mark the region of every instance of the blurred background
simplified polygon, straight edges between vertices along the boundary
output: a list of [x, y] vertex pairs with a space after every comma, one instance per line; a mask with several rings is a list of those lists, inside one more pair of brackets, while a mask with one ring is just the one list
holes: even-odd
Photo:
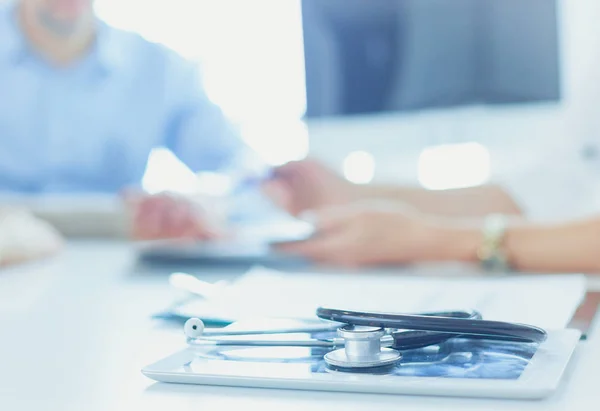
[[[540, 152], [540, 144], [553, 145], [551, 134], [563, 133], [591, 140], [596, 116], [589, 108], [596, 100], [594, 87], [598, 48], [596, 24], [600, 4], [593, 0], [571, 2], [551, 0], [255, 0], [251, 2], [240, 0], [97, 0], [97, 13], [112, 25], [139, 33], [149, 40], [164, 44], [201, 63], [206, 91], [242, 129], [245, 140], [274, 165], [312, 153], [324, 159], [358, 183], [389, 179], [412, 181], [433, 189], [464, 187], [504, 179], [537, 169], [547, 154]], [[178, 166], [165, 150], [156, 150], [149, 164], [145, 186], [158, 189], [170, 184], [165, 175], [153, 177], [152, 167], [176, 170]]]
[[[380, 181], [407, 182], [435, 190], [474, 186], [491, 182], [502, 183], [518, 197], [535, 186], [543, 194], [527, 199], [533, 217], [546, 217], [585, 212], [600, 206], [600, 198], [592, 198], [587, 175], [600, 173], [597, 103], [600, 98], [600, 35], [597, 22], [600, 17], [600, 3], [593, 0], [255, 0], [95, 0], [98, 17], [115, 27], [137, 33], [147, 40], [165, 45], [198, 64], [198, 73], [208, 95], [241, 130], [243, 139], [268, 163], [275, 165], [310, 155], [319, 157], [352, 181], [361, 184]], [[197, 177], [169, 151], [157, 146], [150, 156], [142, 186], [151, 193], [166, 190], [187, 193]], [[218, 187], [222, 180], [206, 175], [205, 187]], [[565, 195], [565, 188], [574, 189], [570, 195]]]

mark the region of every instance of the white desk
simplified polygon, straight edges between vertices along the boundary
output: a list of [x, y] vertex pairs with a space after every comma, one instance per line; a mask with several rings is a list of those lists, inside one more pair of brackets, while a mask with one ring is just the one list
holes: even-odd
[[[346, 410], [375, 409], [461, 410], [597, 410], [600, 375], [600, 321], [596, 325], [589, 341], [581, 344], [561, 391], [551, 399], [541, 402], [523, 402], [349, 394], [171, 385], [154, 383], [139, 372], [142, 367], [182, 347], [184, 343], [179, 327], [161, 325], [150, 318], [153, 313], [169, 304], [176, 295], [167, 286], [167, 276], [163, 273], [135, 271], [133, 251], [122, 243], [72, 243], [63, 255], [51, 261], [0, 272], [0, 410], [60, 410], [145, 410], [254, 409], [269, 410], [342, 409]], [[203, 274], [207, 280], [236, 275], [236, 272], [215, 272]], [[591, 283], [594, 288], [600, 289], [598, 281]]]

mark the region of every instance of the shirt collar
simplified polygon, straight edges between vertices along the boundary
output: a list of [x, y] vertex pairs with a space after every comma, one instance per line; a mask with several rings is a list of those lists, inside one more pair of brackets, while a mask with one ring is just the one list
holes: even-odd
[[125, 44], [117, 38], [118, 34], [117, 30], [109, 26], [105, 23], [101, 21], [98, 21], [97, 37], [91, 54], [98, 64], [99, 68], [104, 72], [108, 74], [112, 72], [117, 71], [126, 63], [126, 53], [124, 49]]
[[[27, 41], [18, 26], [16, 4], [15, 0], [10, 0], [5, 4], [0, 5], [0, 63], [5, 62], [17, 64], [24, 59], [33, 54]], [[107, 74], [119, 69], [125, 62], [125, 51], [122, 44], [116, 37], [116, 29], [112, 28], [102, 21], [98, 20], [97, 36], [94, 44], [87, 57], [96, 63], [101, 71]]]

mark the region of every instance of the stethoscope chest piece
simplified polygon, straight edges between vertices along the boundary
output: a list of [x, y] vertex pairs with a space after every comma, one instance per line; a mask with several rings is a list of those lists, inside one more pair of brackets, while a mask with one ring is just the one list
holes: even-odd
[[388, 348], [382, 348], [381, 343], [381, 339], [385, 334], [384, 328], [364, 326], [346, 325], [339, 328], [337, 332], [339, 336], [344, 340], [344, 348], [328, 352], [324, 357], [327, 364], [331, 366], [343, 368], [368, 368], [389, 366], [394, 364], [401, 359], [401, 355], [398, 351]]

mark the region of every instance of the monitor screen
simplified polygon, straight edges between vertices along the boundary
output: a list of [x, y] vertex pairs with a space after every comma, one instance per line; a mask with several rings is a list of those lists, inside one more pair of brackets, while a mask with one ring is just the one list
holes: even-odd
[[522, 104], [536, 102], [559, 101], [561, 97], [559, 31], [556, 0], [302, 0], [302, 20], [306, 76], [307, 118], [379, 112], [402, 111], [479, 104]]

